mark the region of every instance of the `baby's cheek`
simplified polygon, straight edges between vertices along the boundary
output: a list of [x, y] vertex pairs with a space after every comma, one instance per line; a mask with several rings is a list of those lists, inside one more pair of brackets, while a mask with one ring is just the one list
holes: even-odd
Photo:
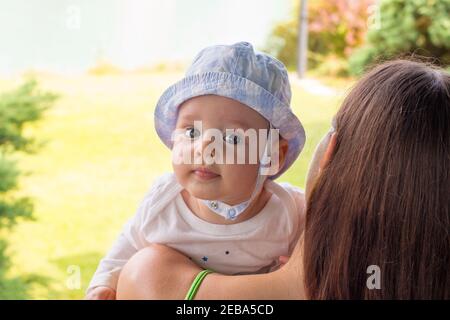
[[173, 171], [176, 177], [178, 182], [183, 186], [185, 186], [190, 172], [190, 168], [188, 165], [182, 164], [178, 164], [172, 163]]
[[178, 142], [174, 143], [174, 145], [172, 149], [172, 161], [173, 165], [191, 164], [193, 160], [192, 159], [192, 151], [189, 144], [188, 146], [187, 144], [182, 142]]

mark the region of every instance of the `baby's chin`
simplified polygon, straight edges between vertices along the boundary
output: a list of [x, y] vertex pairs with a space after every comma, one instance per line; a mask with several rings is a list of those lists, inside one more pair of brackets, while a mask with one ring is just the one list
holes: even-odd
[[221, 189], [220, 182], [215, 179], [216, 181], [211, 180], [206, 182], [201, 181], [197, 181], [191, 178], [187, 184], [183, 186], [188, 193], [192, 196], [198, 199], [207, 200], [217, 200], [220, 196], [222, 194]]

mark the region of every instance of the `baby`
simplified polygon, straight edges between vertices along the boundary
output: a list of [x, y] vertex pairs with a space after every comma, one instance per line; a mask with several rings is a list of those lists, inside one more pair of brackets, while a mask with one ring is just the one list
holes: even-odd
[[266, 273], [279, 267], [279, 257], [290, 255], [303, 229], [304, 209], [304, 195], [301, 190], [287, 184], [278, 184], [273, 181], [291, 166], [303, 148], [305, 137], [303, 127], [290, 108], [291, 93], [286, 69], [281, 62], [263, 53], [255, 53], [252, 46], [244, 41], [230, 46], [221, 45], [206, 48], [197, 55], [187, 73], [186, 77], [167, 89], [159, 100], [155, 110], [155, 127], [160, 138], [172, 151], [174, 173], [164, 175], [155, 182], [145, 196], [134, 217], [130, 219], [106, 256], [100, 262], [87, 291], [87, 299], [114, 299], [118, 278], [122, 268], [136, 252], [152, 243], [164, 244], [180, 251], [204, 268], [227, 274]]

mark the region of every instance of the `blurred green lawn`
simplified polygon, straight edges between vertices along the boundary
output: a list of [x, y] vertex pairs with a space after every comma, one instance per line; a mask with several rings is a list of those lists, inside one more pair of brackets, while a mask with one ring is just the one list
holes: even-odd
[[[34, 198], [36, 221], [21, 222], [8, 236], [9, 250], [13, 263], [10, 275], [22, 277], [32, 274], [39, 274], [46, 281], [30, 285], [30, 297], [36, 299], [83, 299], [84, 292], [99, 261], [111, 245], [125, 222], [135, 211], [143, 195], [158, 175], [171, 170], [170, 153], [159, 140], [153, 128], [153, 109], [159, 96], [168, 85], [180, 78], [181, 74], [137, 74], [128, 74], [98, 76], [86, 75], [73, 77], [42, 74], [36, 76], [41, 88], [59, 93], [62, 97], [37, 126], [26, 130], [47, 142], [37, 155], [20, 156], [20, 167], [31, 174], [21, 179], [21, 192]], [[296, 163], [279, 181], [285, 181], [303, 187], [310, 158], [318, 141], [329, 128], [330, 121], [342, 100], [342, 94], [336, 95], [310, 94], [294, 83], [292, 106], [304, 125], [307, 137], [305, 148]], [[67, 282], [72, 272], [73, 265], [79, 267], [81, 272], [81, 289], [68, 289]], [[350, 83], [326, 79], [326, 83], [338, 86], [343, 93]], [[0, 91], [12, 85], [10, 81], [1, 80]]]

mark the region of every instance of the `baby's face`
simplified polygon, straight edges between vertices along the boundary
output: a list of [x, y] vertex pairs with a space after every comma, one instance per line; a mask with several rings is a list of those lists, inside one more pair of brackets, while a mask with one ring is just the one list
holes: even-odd
[[[214, 95], [205, 95], [190, 99], [180, 106], [174, 137], [173, 158], [173, 168], [179, 182], [194, 198], [222, 201], [232, 205], [248, 200], [254, 189], [259, 167], [259, 156], [263, 149], [259, 144], [260, 139], [259, 134], [255, 140], [241, 134], [249, 129], [263, 133], [269, 129], [269, 122], [255, 111], [239, 102], [232, 99]], [[239, 147], [246, 151], [241, 154], [241, 162], [237, 161]], [[221, 148], [211, 148], [214, 146], [221, 145]], [[257, 150], [256, 161], [253, 154]], [[212, 143], [219, 140], [221, 144]]]

